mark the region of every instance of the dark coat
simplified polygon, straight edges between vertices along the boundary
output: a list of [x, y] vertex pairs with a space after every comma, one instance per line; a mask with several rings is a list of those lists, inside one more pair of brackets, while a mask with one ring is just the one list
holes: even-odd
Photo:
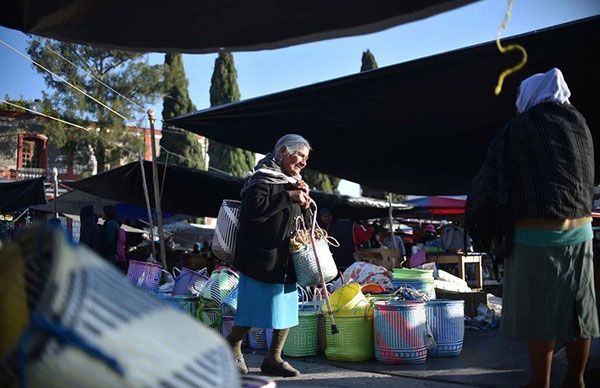
[[240, 217], [240, 227], [236, 244], [235, 266], [238, 271], [256, 280], [267, 283], [278, 283], [283, 284], [296, 282], [296, 276], [294, 266], [289, 253], [289, 240], [295, 226], [294, 221], [295, 217], [302, 214], [300, 207], [292, 203], [288, 190], [294, 189], [291, 185], [258, 183], [253, 185], [243, 193]]

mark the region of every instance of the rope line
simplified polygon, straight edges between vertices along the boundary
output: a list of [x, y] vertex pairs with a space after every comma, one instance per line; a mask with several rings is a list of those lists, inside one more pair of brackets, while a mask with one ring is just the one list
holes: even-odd
[[136, 102], [127, 97], [111, 87], [96, 77], [90, 72], [74, 63], [68, 59], [58, 52], [53, 49], [47, 44], [44, 41], [44, 47], [73, 66], [82, 71], [92, 78], [94, 80], [126, 100], [142, 109], [146, 109]]
[[528, 58], [527, 52], [524, 47], [518, 44], [511, 44], [505, 47], [503, 47], [500, 41], [501, 32], [506, 29], [510, 20], [512, 16], [512, 7], [514, 0], [509, 0], [507, 9], [505, 15], [505, 17], [499, 28], [497, 37], [496, 42], [497, 47], [501, 54], [516, 50], [520, 51], [522, 55], [522, 59], [518, 64], [511, 68], [504, 70], [500, 75], [497, 84], [495, 88], [495, 95], [499, 95], [501, 93], [503, 84], [505, 78], [511, 74], [516, 72], [523, 68], [527, 62]]
[[111, 108], [107, 105], [98, 100], [83, 90], [72, 84], [60, 76], [45, 67], [34, 60], [28, 56], [24, 54], [1, 39], [0, 38], [0, 43], [4, 44], [8, 48], [25, 58], [34, 64], [52, 75], [84, 95], [125, 120], [128, 120], [128, 118], [120, 113]]

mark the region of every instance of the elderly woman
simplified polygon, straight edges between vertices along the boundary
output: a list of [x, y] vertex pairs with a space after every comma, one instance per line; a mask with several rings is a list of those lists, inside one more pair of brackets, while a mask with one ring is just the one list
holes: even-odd
[[290, 328], [298, 324], [298, 301], [295, 270], [289, 254], [289, 242], [296, 216], [304, 215], [303, 209], [309, 208], [308, 186], [302, 181], [300, 173], [306, 165], [311, 147], [308, 142], [299, 135], [290, 134], [284, 136], [276, 143], [273, 153], [268, 155], [258, 163], [241, 192], [242, 202], [240, 217], [240, 227], [236, 246], [235, 265], [240, 274], [235, 325], [227, 339], [231, 344], [240, 373], [249, 373], [241, 351], [241, 342], [251, 327], [273, 329], [273, 337], [271, 346], [261, 366], [261, 370], [266, 374], [287, 377], [295, 376], [300, 373], [281, 358], [281, 352]]
[[488, 148], [487, 159], [475, 180], [467, 204], [467, 220], [472, 234], [478, 234], [481, 240], [493, 235], [499, 238], [496, 245], [504, 243], [506, 258], [501, 330], [507, 334], [528, 341], [533, 374], [531, 386], [548, 387], [550, 383], [550, 369], [556, 340], [565, 340], [569, 366], [564, 387], [582, 387], [591, 338], [600, 336], [593, 278], [591, 213], [594, 179], [594, 162], [592, 138], [584, 118], [569, 102], [570, 92], [561, 72], [556, 68], [545, 73], [533, 75], [522, 82], [516, 103], [518, 116], [510, 121]]

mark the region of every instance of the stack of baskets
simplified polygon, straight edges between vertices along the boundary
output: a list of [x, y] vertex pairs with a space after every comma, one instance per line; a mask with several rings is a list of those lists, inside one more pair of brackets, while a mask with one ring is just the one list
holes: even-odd
[[397, 268], [393, 270], [393, 276], [392, 283], [395, 289], [402, 287], [412, 288], [418, 291], [426, 293], [429, 300], [436, 299], [433, 271], [429, 270], [412, 269], [402, 268]]

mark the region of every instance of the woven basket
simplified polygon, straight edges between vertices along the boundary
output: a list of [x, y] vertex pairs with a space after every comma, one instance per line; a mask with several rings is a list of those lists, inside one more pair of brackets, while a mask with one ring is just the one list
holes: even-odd
[[221, 328], [222, 317], [221, 308], [202, 307], [197, 310], [196, 317], [200, 321], [207, 326], [219, 332], [220, 332]]
[[[230, 333], [235, 323], [235, 317], [233, 316], [222, 316], [221, 319], [221, 324], [220, 331], [222, 336], [226, 338]], [[247, 335], [243, 338], [242, 342], [242, 346], [244, 347], [248, 346], [248, 339]]]
[[209, 278], [206, 274], [206, 270], [195, 271], [184, 267], [180, 270], [176, 267], [173, 270], [177, 269], [181, 273], [175, 277], [175, 282], [172, 294], [175, 295], [198, 295], [207, 283]]
[[138, 285], [143, 288], [154, 292], [158, 292], [162, 270], [162, 266], [158, 264], [149, 262], [143, 262], [130, 259], [127, 274], [127, 278], [131, 280], [134, 285]]
[[292, 357], [299, 357], [312, 356], [316, 355], [318, 351], [317, 328], [317, 308], [315, 304], [310, 303], [300, 304], [299, 318], [299, 322], [297, 326], [291, 328], [283, 348], [283, 354]]
[[[298, 284], [301, 286], [313, 286], [321, 284], [317, 263], [312, 244], [292, 253], [292, 258], [295, 268]], [[337, 276], [338, 272], [337, 268], [329, 247], [327, 240], [323, 239], [316, 241], [316, 248], [325, 282], [329, 282]]]
[[193, 296], [173, 296], [172, 300], [179, 310], [195, 318], [198, 309], [198, 305], [200, 298]]
[[232, 262], [234, 257], [237, 238], [239, 227], [239, 218], [241, 206], [241, 202], [233, 200], [223, 200], [221, 207], [218, 214], [212, 245], [212, 251], [219, 258], [228, 262]]
[[231, 270], [223, 268], [224, 269], [213, 271], [208, 281], [202, 290], [201, 295], [204, 299], [211, 300], [220, 306], [227, 296], [237, 287], [239, 280], [239, 275], [235, 272]]
[[258, 350], [266, 349], [270, 346], [271, 338], [267, 338], [272, 336], [272, 329], [256, 328], [251, 328], [248, 334], [248, 342], [251, 349]]
[[238, 287], [234, 288], [230, 294], [226, 297], [221, 305], [221, 309], [224, 315], [228, 315], [235, 316], [237, 309]]
[[[339, 333], [332, 335], [331, 330], [326, 329], [326, 349], [325, 354], [327, 359], [338, 361], [361, 362], [373, 359], [373, 314], [371, 309], [368, 314], [364, 316], [346, 317], [335, 317], [335, 319]], [[331, 322], [327, 315], [326, 318], [325, 328], [330, 328]]]

